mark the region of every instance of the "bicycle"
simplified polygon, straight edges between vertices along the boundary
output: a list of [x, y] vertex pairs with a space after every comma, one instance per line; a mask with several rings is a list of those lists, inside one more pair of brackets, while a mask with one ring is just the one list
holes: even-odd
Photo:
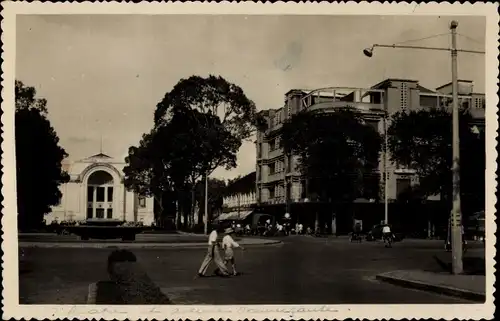
[[392, 235], [384, 236], [383, 237], [386, 249], [387, 248], [392, 248], [393, 239], [393, 235], [391, 234]]

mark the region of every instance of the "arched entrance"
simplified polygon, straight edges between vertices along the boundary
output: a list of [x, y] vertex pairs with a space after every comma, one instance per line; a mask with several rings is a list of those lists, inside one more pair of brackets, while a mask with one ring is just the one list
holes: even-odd
[[113, 219], [113, 187], [114, 181], [112, 175], [103, 170], [99, 170], [90, 175], [87, 181], [87, 212], [86, 216], [88, 220], [93, 218], [100, 219]]

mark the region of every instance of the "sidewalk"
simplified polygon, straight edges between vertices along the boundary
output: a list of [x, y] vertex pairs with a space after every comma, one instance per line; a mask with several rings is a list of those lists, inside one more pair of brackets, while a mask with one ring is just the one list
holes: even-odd
[[[101, 249], [106, 248], [141, 248], [145, 249], [158, 248], [207, 248], [207, 242], [160, 242], [119, 242], [121, 241], [111, 242], [107, 241], [101, 242], [88, 242], [84, 241], [78, 242], [39, 242], [19, 241], [19, 247], [24, 248], [97, 248]], [[237, 241], [241, 246], [251, 246], [274, 245], [281, 244], [283, 241], [270, 239], [247, 238], [243, 238]]]
[[404, 287], [428, 291], [446, 295], [458, 297], [473, 301], [484, 302], [486, 297], [485, 295], [486, 279], [484, 275], [452, 275], [448, 273], [440, 273], [415, 270], [399, 270], [380, 274], [375, 277], [379, 280]]

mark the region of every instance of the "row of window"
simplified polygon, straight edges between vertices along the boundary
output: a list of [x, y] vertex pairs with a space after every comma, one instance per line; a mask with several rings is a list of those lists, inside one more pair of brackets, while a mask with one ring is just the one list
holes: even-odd
[[[376, 198], [379, 192], [379, 188], [382, 187], [377, 177], [369, 178], [365, 179], [363, 197], [368, 198]], [[396, 181], [396, 196], [399, 198], [402, 194], [407, 192], [411, 190], [411, 179], [407, 178], [398, 178]], [[277, 186], [269, 188], [269, 197], [270, 199], [274, 198], [285, 197], [285, 187], [282, 185], [277, 185]], [[298, 193], [300, 196], [300, 198], [306, 198], [305, 180], [301, 182], [301, 186], [302, 185]]]
[[269, 190], [269, 198], [275, 198], [284, 197], [285, 195], [285, 190], [284, 186], [280, 185], [279, 185], [275, 187], [271, 187]]
[[[95, 208], [94, 206], [91, 206], [87, 207], [87, 219], [91, 219], [94, 218], [94, 208], [95, 210], [95, 218], [102, 219], [104, 219], [105, 213], [107, 219], [112, 219], [113, 215], [113, 209], [112, 207], [104, 209], [105, 208]], [[139, 200], [139, 207], [144, 208], [146, 207], [146, 200], [144, 197], [140, 197]]]
[[280, 137], [276, 137], [276, 138], [272, 140], [269, 144], [269, 151], [273, 151], [278, 149], [281, 148], [281, 139]]
[[[108, 219], [112, 219], [113, 215], [113, 208], [107, 208], [106, 210], [103, 208], [96, 208], [95, 211], [95, 218], [101, 219], [105, 219], [104, 218], [106, 212], [106, 218]], [[92, 219], [94, 214], [94, 208], [92, 207], [88, 207], [87, 210], [87, 219]]]
[[408, 107], [408, 90], [407, 85], [406, 83], [402, 83], [401, 86], [401, 95], [400, 100], [401, 108], [404, 112]]
[[485, 109], [485, 101], [484, 99], [480, 97], [475, 97], [477, 98], [474, 98], [473, 106], [474, 108]]
[[282, 161], [277, 161], [273, 163], [268, 165], [269, 167], [269, 175], [274, 175], [272, 174], [283, 172], [284, 170], [284, 162]]
[[[112, 202], [113, 200], [113, 187], [111, 186], [106, 187], [98, 186], [88, 186], [87, 189], [87, 201], [90, 202], [94, 201], [94, 193], [95, 195], [95, 201], [98, 202]], [[106, 195], [106, 188], [107, 190], [107, 198]]]
[[282, 110], [275, 112], [274, 116], [271, 119], [271, 127], [275, 127], [282, 123]]

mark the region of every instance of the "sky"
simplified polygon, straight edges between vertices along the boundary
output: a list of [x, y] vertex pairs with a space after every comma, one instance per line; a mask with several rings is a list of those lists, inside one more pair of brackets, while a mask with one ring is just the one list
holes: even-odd
[[[407, 45], [446, 47], [450, 46], [449, 24], [452, 19], [458, 20], [458, 47], [471, 50], [485, 50], [485, 18], [470, 16], [451, 17], [437, 16], [335, 16], [264, 15], [260, 16], [226, 15], [18, 15], [16, 34], [16, 79], [36, 88], [38, 97], [47, 99], [49, 118], [60, 139], [60, 143], [69, 155], [68, 160], [74, 161], [99, 153], [102, 145], [103, 153], [123, 160], [130, 146], [138, 144], [143, 133], [149, 132], [153, 125], [153, 113], [156, 105], [162, 98], [180, 79], [195, 76], [219, 75], [241, 87], [249, 99], [254, 101], [258, 110], [283, 107], [285, 93], [294, 88], [312, 89], [332, 86], [369, 87], [387, 78], [400, 78], [418, 80], [422, 86], [432, 89], [451, 81], [451, 59], [446, 52], [378, 48], [372, 58], [365, 57], [361, 51], [372, 44], [397, 44], [408, 41]], [[485, 92], [485, 64], [483, 55], [459, 54], [458, 67], [459, 79], [473, 80], [475, 92]], [[255, 147], [252, 140], [243, 144], [238, 154], [238, 167], [230, 171], [219, 169], [211, 176], [222, 178], [232, 178], [255, 170]], [[418, 41], [409, 41], [434, 36], [439, 36]]]

